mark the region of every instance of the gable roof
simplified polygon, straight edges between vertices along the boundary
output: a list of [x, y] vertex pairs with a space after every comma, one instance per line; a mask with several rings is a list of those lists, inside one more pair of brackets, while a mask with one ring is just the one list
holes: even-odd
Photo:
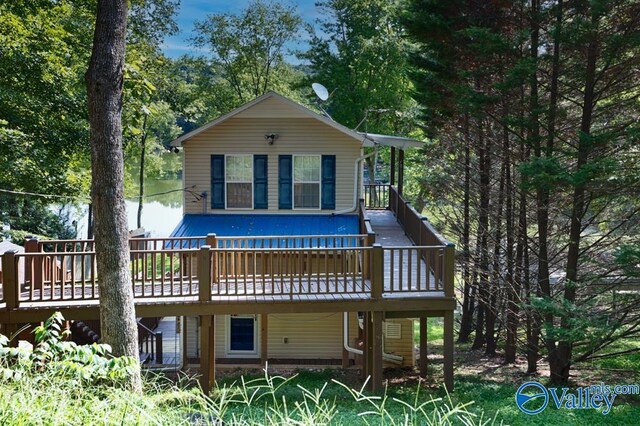
[[365, 135], [354, 131], [342, 125], [327, 117], [317, 113], [304, 106], [297, 103], [273, 91], [270, 91], [265, 94], [235, 109], [230, 112], [215, 119], [194, 130], [183, 135], [172, 141], [170, 145], [174, 147], [181, 147], [183, 142], [217, 125], [266, 100], [273, 98], [301, 112], [308, 117], [313, 118], [351, 137], [366, 146], [373, 146], [373, 142]]

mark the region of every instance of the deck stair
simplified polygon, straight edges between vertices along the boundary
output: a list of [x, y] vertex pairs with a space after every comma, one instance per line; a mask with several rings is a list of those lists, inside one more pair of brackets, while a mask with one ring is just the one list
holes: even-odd
[[[159, 322], [159, 318], [140, 318], [137, 320], [138, 328], [138, 335], [140, 351], [139, 352], [139, 360], [142, 365], [149, 364], [153, 361], [157, 364], [162, 364], [162, 332], [155, 330]], [[80, 345], [88, 345], [100, 342], [100, 335], [94, 330], [99, 328], [99, 321], [73, 321], [70, 328], [72, 341]]]

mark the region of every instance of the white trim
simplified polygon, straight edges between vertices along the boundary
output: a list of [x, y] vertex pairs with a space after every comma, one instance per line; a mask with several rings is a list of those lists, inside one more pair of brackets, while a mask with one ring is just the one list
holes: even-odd
[[195, 136], [215, 126], [265, 100], [271, 98], [275, 98], [313, 118], [326, 124], [358, 141], [365, 146], [372, 147], [373, 143], [366, 135], [360, 134], [336, 122], [331, 119], [317, 113], [304, 106], [297, 103], [275, 92], [271, 91], [265, 94], [206, 124], [192, 131], [181, 136], [170, 143], [170, 146], [177, 147], [182, 146], [182, 143]]
[[[224, 154], [224, 174], [225, 206], [225, 210], [254, 210], [254, 169], [254, 154], [237, 153], [230, 153], [228, 154]], [[251, 157], [251, 178], [250, 182], [243, 181], [231, 182], [227, 182], [227, 157]], [[228, 183], [251, 183], [251, 207], [238, 207], [228, 208], [227, 204], [228, 190]]]
[[[225, 342], [225, 357], [246, 358], [255, 358], [260, 356], [259, 338], [260, 330], [260, 315], [239, 314], [237, 315], [225, 315], [225, 337], [224, 342]], [[254, 351], [239, 351], [230, 349], [231, 325], [231, 317], [238, 318], [252, 318], [254, 321]]]
[[[292, 154], [292, 210], [305, 211], [318, 211], [322, 209], [322, 154]], [[319, 157], [319, 177], [318, 181], [302, 181], [296, 182], [295, 177], [295, 161], [297, 157]], [[308, 183], [313, 184], [317, 183], [319, 188], [318, 199], [318, 208], [308, 207], [302, 207], [296, 208], [295, 203], [295, 186], [297, 182], [303, 184]]]

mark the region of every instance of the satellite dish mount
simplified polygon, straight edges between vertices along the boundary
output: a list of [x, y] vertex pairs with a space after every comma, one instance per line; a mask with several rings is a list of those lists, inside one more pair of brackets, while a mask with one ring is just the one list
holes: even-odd
[[327, 112], [322, 106], [321, 104], [329, 99], [335, 91], [335, 89], [330, 94], [327, 88], [323, 85], [319, 83], [313, 83], [312, 88], [319, 100], [318, 100], [317, 104], [320, 109], [325, 116], [333, 120]]

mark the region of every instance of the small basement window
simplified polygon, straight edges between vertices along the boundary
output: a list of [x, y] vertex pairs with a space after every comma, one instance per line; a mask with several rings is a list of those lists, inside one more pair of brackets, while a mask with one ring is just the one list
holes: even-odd
[[320, 209], [321, 165], [321, 155], [295, 155], [293, 158], [293, 176], [294, 184], [293, 209]]

